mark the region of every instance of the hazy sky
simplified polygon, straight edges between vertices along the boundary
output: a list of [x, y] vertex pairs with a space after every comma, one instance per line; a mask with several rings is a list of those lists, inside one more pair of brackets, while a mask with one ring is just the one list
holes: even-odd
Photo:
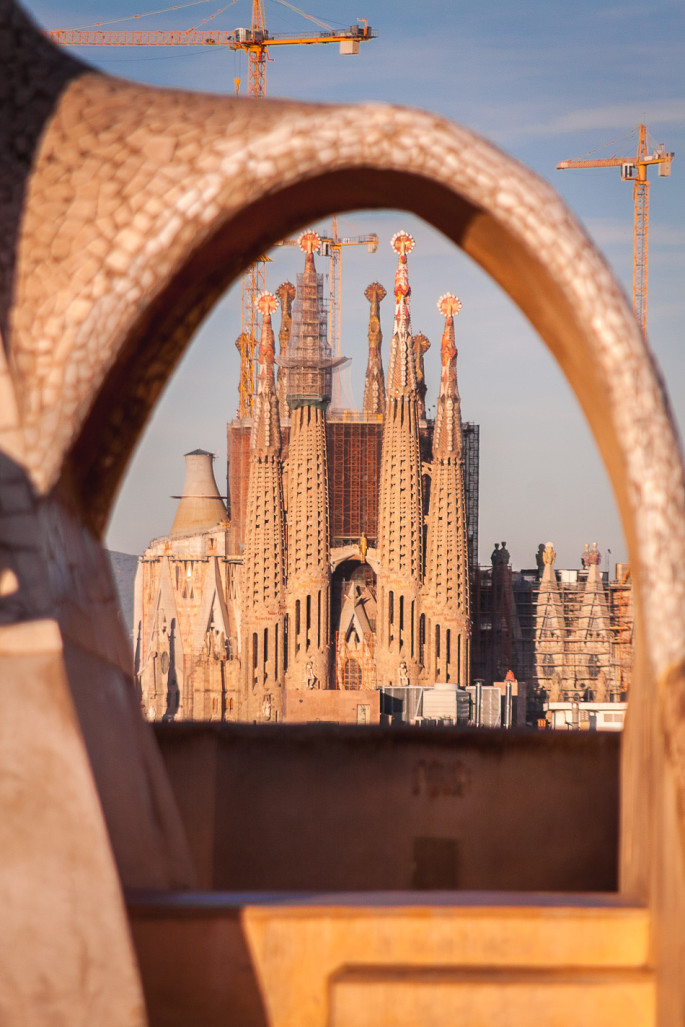
[[[489, 4], [363, 0], [301, 0], [307, 12], [339, 28], [365, 16], [379, 36], [354, 57], [341, 57], [335, 46], [273, 49], [267, 73], [267, 94], [323, 102], [389, 101], [429, 109], [474, 129], [548, 179], [582, 220], [630, 294], [632, 287], [632, 187], [621, 181], [618, 168], [556, 172], [555, 163], [601, 148], [601, 155], [636, 153], [635, 126], [644, 120], [654, 141], [677, 153], [670, 180], [651, 175], [648, 321], [650, 344], [662, 369], [681, 430], [685, 420], [685, 189], [685, 7], [681, 0], [607, 4], [597, 0], [503, 0]], [[611, 492], [594, 444], [573, 396], [540, 339], [497, 286], [435, 230], [403, 212], [358, 212], [340, 219], [341, 235], [379, 234], [381, 246], [373, 256], [362, 246], [343, 250], [343, 352], [353, 358], [350, 378], [359, 404], [366, 360], [367, 303], [362, 294], [368, 282], [379, 279], [390, 293], [381, 307], [385, 367], [392, 326], [392, 284], [395, 262], [388, 242], [397, 229], [408, 228], [418, 241], [410, 260], [413, 329], [423, 331], [433, 343], [426, 360], [430, 408], [437, 387], [442, 321], [435, 304], [444, 291], [457, 292], [464, 305], [457, 321], [458, 369], [463, 418], [481, 425], [480, 502], [480, 560], [487, 563], [494, 540], [507, 539], [514, 567], [532, 566], [538, 542], [554, 540], [561, 566], [576, 566], [584, 543], [594, 541], [615, 560], [628, 557]], [[228, 292], [203, 324], [144, 433], [115, 507], [106, 540], [110, 548], [135, 553], [169, 530], [184, 474], [183, 453], [200, 446], [216, 453], [215, 472], [221, 491], [225, 488], [225, 425], [237, 409], [238, 358], [234, 343], [239, 331], [239, 285]], [[244, 55], [207, 49], [89, 49], [76, 52], [104, 71], [155, 85], [231, 93], [235, 76], [247, 79]], [[84, 27], [167, 6], [139, 0], [32, 0], [26, 6], [45, 28]], [[250, 23], [250, 0], [212, 0], [110, 28], [233, 28]], [[314, 27], [276, 0], [264, 0], [269, 31], [295, 33]], [[277, 248], [267, 274], [272, 290], [302, 269], [300, 250]], [[318, 270], [328, 272], [328, 261], [318, 258]]]

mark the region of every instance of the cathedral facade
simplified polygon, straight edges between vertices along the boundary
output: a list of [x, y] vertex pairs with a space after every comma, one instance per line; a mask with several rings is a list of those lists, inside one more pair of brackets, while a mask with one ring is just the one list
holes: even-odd
[[[477, 552], [477, 517], [467, 517], [478, 501], [465, 489], [465, 464], [477, 465], [477, 427], [462, 425], [457, 376], [454, 319], [462, 304], [451, 293], [442, 297], [441, 379], [435, 422], [426, 421], [423, 356], [430, 343], [411, 329], [409, 259], [415, 240], [402, 231], [391, 242], [397, 256], [392, 337], [384, 376], [380, 308], [387, 291], [376, 281], [364, 293], [370, 305], [368, 358], [362, 411], [331, 411], [333, 374], [342, 360], [332, 354], [327, 338], [322, 276], [314, 267], [319, 238], [312, 230], [300, 236], [305, 266], [295, 288], [288, 282], [258, 299], [263, 325], [253, 417], [228, 424], [228, 505], [218, 494], [209, 453], [187, 454], [186, 484], [171, 534], [151, 544], [140, 562], [136, 597], [137, 669], [144, 709], [149, 718], [201, 718], [269, 722], [313, 719], [364, 722], [378, 719], [380, 688], [470, 682], [470, 629], [469, 559]], [[272, 318], [281, 307], [278, 357]]]

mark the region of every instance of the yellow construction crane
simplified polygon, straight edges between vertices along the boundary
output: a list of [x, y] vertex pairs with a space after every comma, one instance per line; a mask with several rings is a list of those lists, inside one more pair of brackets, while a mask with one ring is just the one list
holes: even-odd
[[649, 200], [649, 183], [646, 172], [651, 165], [657, 165], [660, 178], [670, 176], [674, 152], [666, 152], [663, 143], [655, 147], [652, 153], [648, 153], [647, 127], [641, 123], [638, 128], [638, 147], [636, 156], [614, 156], [607, 158], [569, 160], [558, 163], [556, 169], [615, 167], [621, 167], [621, 180], [634, 183], [634, 244], [633, 267], [633, 302], [635, 315], [646, 339], [647, 333], [647, 288], [648, 266]]
[[[320, 254], [325, 257], [329, 257], [331, 261], [330, 287], [329, 324], [329, 341], [333, 352], [339, 357], [341, 356], [341, 293], [342, 271], [342, 247], [347, 246], [367, 245], [369, 253], [375, 253], [378, 247], [378, 237], [375, 233], [351, 237], [340, 237], [338, 233], [337, 216], [333, 216], [332, 229], [330, 236], [320, 235]], [[300, 237], [281, 240], [277, 245], [288, 246], [298, 246]]]
[[[366, 19], [360, 19], [347, 30], [335, 30], [325, 23], [309, 15], [303, 15], [317, 24], [319, 31], [294, 35], [270, 35], [267, 31], [263, 0], [252, 0], [251, 27], [225, 31], [192, 29], [187, 31], [138, 30], [126, 31], [99, 29], [56, 29], [49, 32], [49, 37], [58, 45], [99, 46], [224, 46], [235, 51], [244, 51], [248, 57], [248, 96], [263, 97], [266, 92], [266, 64], [269, 48], [275, 46], [340, 43], [340, 54], [357, 54], [361, 43], [376, 37]], [[260, 329], [256, 300], [265, 289], [264, 261], [260, 260], [251, 266], [243, 275], [241, 301], [241, 333], [237, 342], [241, 360], [239, 417], [252, 416], [254, 391], [254, 354], [259, 343]], [[285, 5], [300, 14], [304, 13], [291, 4]], [[235, 87], [238, 92], [240, 80], [236, 78]]]

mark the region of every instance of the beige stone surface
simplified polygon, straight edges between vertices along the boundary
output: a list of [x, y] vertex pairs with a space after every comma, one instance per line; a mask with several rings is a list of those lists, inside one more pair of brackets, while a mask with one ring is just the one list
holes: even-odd
[[0, 874], [0, 1023], [42, 1025], [46, 1027], [89, 1027], [94, 1023], [116, 1027], [142, 1025], [147, 1021], [130, 945], [118, 877], [68, 685], [58, 624], [47, 620], [0, 627], [0, 680], [6, 685], [0, 722], [0, 752], [3, 758], [0, 779], [0, 849], [3, 853]]
[[[56, 50], [28, 24], [11, 0], [0, 0], [3, 91], [7, 98], [0, 123], [0, 400], [0, 568], [5, 574], [0, 606], [1, 631], [53, 619], [63, 640], [88, 655], [88, 680], [79, 657], [69, 673], [79, 724], [67, 713], [65, 663], [58, 651], [10, 653], [2, 679], [11, 697], [8, 746], [0, 751], [9, 852], [0, 871], [8, 911], [0, 930], [9, 973], [2, 1018], [40, 1022], [140, 1022], [140, 1004], [104, 831], [106, 819], [114, 855], [131, 883], [171, 885], [191, 879], [181, 837], [151, 740], [136, 721], [108, 574], [98, 540], [133, 446], [195, 327], [227, 284], [270, 243], [327, 212], [370, 206], [408, 207], [441, 230], [495, 278], [539, 331], [570, 382], [593, 430], [613, 485], [630, 549], [635, 588], [637, 645], [631, 709], [625, 739], [622, 838], [623, 886], [651, 909], [659, 1027], [682, 1021], [683, 992], [678, 957], [683, 953], [685, 801], [685, 494], [681, 455], [662, 383], [624, 295], [587, 236], [550, 187], [474, 133], [429, 114], [377, 104], [338, 108], [224, 98], [150, 89], [93, 73]], [[99, 689], [107, 687], [120, 713], [115, 747], [100, 744], [108, 729], [97, 715]], [[260, 936], [274, 946], [302, 942], [301, 969], [307, 968], [307, 946], [321, 941], [274, 930], [249, 935], [258, 966]], [[123, 764], [133, 757], [142, 772], [124, 798], [138, 811], [122, 824], [117, 789]], [[104, 819], [98, 815], [83, 740], [98, 783]], [[283, 1022], [305, 1024], [297, 999]], [[150, 831], [137, 836], [135, 827], [147, 809]], [[430, 912], [427, 944], [441, 935]], [[26, 801], [18, 804], [14, 785], [26, 781]], [[357, 948], [367, 946], [375, 928], [357, 937]], [[280, 1002], [276, 981], [266, 1001]], [[44, 873], [45, 843], [52, 863]], [[378, 932], [389, 930], [379, 913]]]
[[[215, 1027], [227, 1015], [253, 1027], [328, 1027], [333, 1023], [391, 1027], [396, 1024], [527, 1025], [540, 1023], [546, 1027], [654, 1027], [654, 982], [648, 970], [649, 918], [644, 910], [623, 906], [610, 896], [533, 895], [523, 900], [494, 893], [440, 893], [407, 901], [395, 892], [294, 897], [271, 902], [267, 894], [242, 901], [240, 896], [218, 895], [211, 912], [193, 894], [175, 904], [144, 895], [131, 899], [132, 930], [146, 981], [147, 998], [156, 1023], [177, 1027], [188, 1021], [196, 993], [201, 995], [203, 1023]], [[469, 986], [467, 993], [454, 994], [459, 980]], [[467, 1008], [474, 1019], [462, 1018]]]

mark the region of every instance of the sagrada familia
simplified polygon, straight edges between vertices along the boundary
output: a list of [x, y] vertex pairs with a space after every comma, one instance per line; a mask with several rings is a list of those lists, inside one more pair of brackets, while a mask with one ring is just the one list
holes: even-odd
[[[318, 234], [307, 230], [299, 239], [306, 261], [295, 288], [288, 282], [258, 298], [263, 324], [253, 417], [228, 424], [228, 502], [225, 506], [213, 474], [211, 454], [199, 450], [186, 454], [186, 480], [170, 535], [152, 542], [141, 559], [136, 582], [135, 657], [144, 710], [149, 719], [208, 719], [259, 722], [314, 720], [367, 723], [378, 719], [380, 687], [470, 683], [469, 559], [477, 553], [477, 517], [469, 518], [464, 465], [477, 465], [477, 426], [462, 425], [457, 377], [454, 319], [462, 304], [450, 293], [437, 303], [444, 320], [439, 398], [434, 422], [426, 421], [423, 355], [429, 344], [424, 335], [412, 335], [408, 257], [415, 245], [411, 235], [400, 231], [391, 239], [398, 261], [394, 284], [394, 317], [387, 376], [383, 369], [380, 305], [387, 292], [375, 281], [364, 293], [370, 304], [368, 361], [362, 411], [331, 411], [333, 372], [344, 361], [332, 353], [327, 337], [322, 275], [315, 270]], [[279, 358], [271, 319], [280, 304]]]

